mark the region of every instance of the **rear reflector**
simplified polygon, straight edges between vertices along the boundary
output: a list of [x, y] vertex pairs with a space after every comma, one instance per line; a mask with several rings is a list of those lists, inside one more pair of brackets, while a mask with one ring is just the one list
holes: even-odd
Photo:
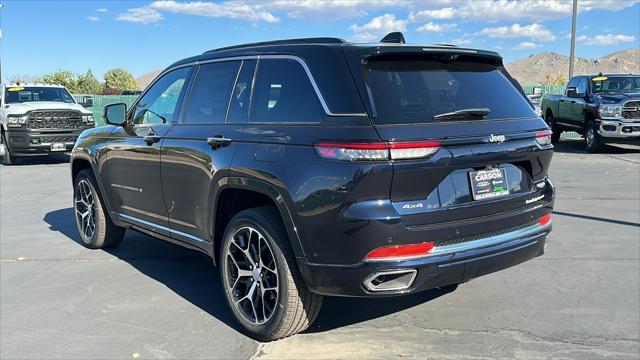
[[434, 247], [434, 242], [427, 242], [425, 243], [404, 245], [388, 246], [380, 247], [370, 252], [365, 258], [367, 260], [399, 260], [429, 255], [428, 254]]
[[553, 131], [547, 130], [544, 131], [536, 133], [536, 141], [539, 145], [543, 146], [550, 145], [552, 142], [551, 138], [552, 132]]
[[550, 223], [551, 221], [551, 214], [547, 214], [539, 218], [539, 224], [542, 226], [544, 226]]
[[315, 149], [320, 157], [339, 160], [354, 161], [396, 160], [417, 159], [429, 157], [436, 153], [441, 146], [440, 142], [434, 142], [429, 141], [425, 142], [386, 142], [364, 143], [332, 142], [320, 142], [315, 144]]

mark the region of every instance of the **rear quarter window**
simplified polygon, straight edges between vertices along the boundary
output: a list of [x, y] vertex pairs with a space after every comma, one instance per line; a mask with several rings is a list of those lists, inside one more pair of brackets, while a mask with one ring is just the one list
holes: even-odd
[[401, 124], [432, 123], [435, 115], [471, 108], [487, 108], [491, 111], [483, 120], [493, 120], [535, 117], [535, 113], [526, 99], [495, 65], [478, 63], [458, 62], [449, 64], [436, 61], [406, 61], [391, 60], [387, 61], [371, 61], [365, 69], [366, 76], [377, 115], [373, 122], [377, 124]]
[[322, 108], [317, 95], [304, 69], [297, 61], [289, 59], [266, 59], [259, 61], [254, 86], [249, 121], [256, 122], [311, 123], [320, 122], [326, 117]]

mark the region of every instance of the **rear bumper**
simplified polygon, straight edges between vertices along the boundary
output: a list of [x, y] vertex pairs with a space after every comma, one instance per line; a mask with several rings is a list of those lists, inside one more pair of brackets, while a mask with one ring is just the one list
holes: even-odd
[[[76, 140], [80, 134], [86, 128], [69, 130], [64, 129], [33, 131], [22, 129], [7, 129], [6, 134], [9, 147], [12, 155], [42, 155], [54, 152], [67, 152], [72, 150]], [[64, 150], [52, 151], [52, 144], [59, 143], [64, 144]]]
[[[482, 239], [474, 241], [474, 246], [462, 247], [458, 250], [437, 252], [430, 256], [414, 260], [379, 262], [364, 262], [354, 265], [325, 265], [302, 263], [303, 273], [311, 290], [324, 295], [365, 297], [370, 296], [390, 296], [407, 294], [467, 281], [474, 278], [508, 268], [544, 254], [547, 234], [551, 231], [551, 223], [544, 226], [536, 225], [529, 228], [501, 235], [495, 239]], [[400, 270], [415, 270], [415, 276], [407, 288], [387, 291], [371, 291], [364, 285], [373, 274], [399, 271]]]

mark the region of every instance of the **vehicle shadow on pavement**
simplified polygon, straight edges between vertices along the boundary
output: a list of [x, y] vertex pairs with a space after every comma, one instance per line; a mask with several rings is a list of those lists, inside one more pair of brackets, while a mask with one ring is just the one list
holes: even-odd
[[18, 158], [13, 166], [30, 165], [45, 165], [52, 164], [69, 163], [70, 159], [70, 155], [63, 153], [59, 154], [40, 156], [23, 156]]
[[[127, 231], [124, 239], [118, 246], [103, 250], [129, 264], [145, 275], [163, 284], [174, 292], [235, 330], [240, 331], [227, 306], [217, 269], [206, 255], [133, 231]], [[456, 287], [439, 288], [408, 296], [384, 298], [351, 298], [325, 297], [321, 311], [317, 319], [307, 333], [321, 332], [381, 317], [413, 307], [432, 300], [453, 291]], [[81, 246], [82, 242], [75, 228], [73, 207], [48, 212], [43, 219], [49, 225], [51, 231], [57, 231]]]
[[[584, 147], [584, 141], [581, 139], [566, 139], [562, 140], [554, 145], [554, 152], [562, 153], [581, 154], [587, 154]], [[602, 150], [601, 154], [629, 154], [640, 153], [640, 147], [632, 145], [618, 145], [614, 144], [612, 145], [608, 145]]]
[[305, 333], [315, 333], [322, 332], [366, 321], [396, 313], [430, 301], [447, 294], [455, 291], [456, 286], [448, 286], [405, 296], [400, 296], [380, 298], [358, 298], [336, 297], [325, 297], [319, 314], [316, 320], [312, 325]]
[[[196, 306], [235, 330], [239, 331], [226, 303], [217, 269], [207, 255], [191, 250], [133, 231], [128, 230], [123, 241], [118, 245], [112, 248], [101, 250], [86, 250], [90, 251], [104, 251], [129, 264], [143, 274], [163, 284], [169, 289]], [[50, 226], [50, 230], [59, 232], [71, 240], [82, 245], [82, 241], [77, 233], [74, 221], [74, 208], [66, 208], [48, 212], [44, 217], [44, 221]]]

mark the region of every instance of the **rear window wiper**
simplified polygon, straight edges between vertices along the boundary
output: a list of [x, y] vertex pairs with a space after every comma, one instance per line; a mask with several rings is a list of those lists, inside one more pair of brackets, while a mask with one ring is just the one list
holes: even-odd
[[490, 109], [486, 108], [470, 108], [468, 109], [464, 109], [458, 110], [451, 112], [434, 115], [433, 118], [434, 121], [449, 120], [473, 120], [482, 119], [490, 113]]

